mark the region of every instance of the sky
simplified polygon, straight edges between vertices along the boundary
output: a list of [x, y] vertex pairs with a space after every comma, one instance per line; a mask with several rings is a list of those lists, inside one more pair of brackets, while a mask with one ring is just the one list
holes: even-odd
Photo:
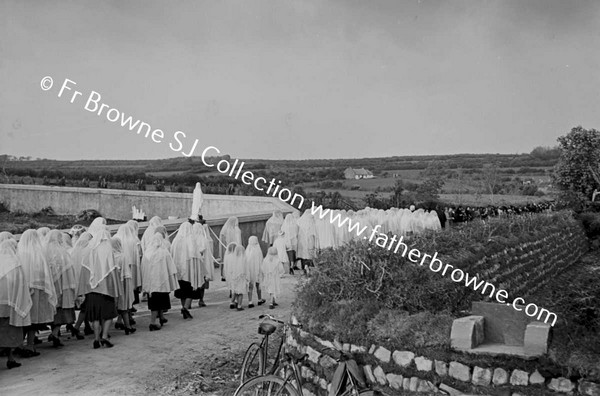
[[[0, 0], [0, 154], [57, 159], [139, 159], [168, 158], [188, 154], [197, 138], [195, 156], [211, 145], [235, 158], [293, 159], [381, 157], [385, 156], [472, 153], [525, 153], [537, 146], [554, 146], [557, 138], [576, 126], [600, 129], [600, 1], [528, 0], [466, 1], [394, 0], [344, 1], [302, 0], [126, 1]], [[130, 116], [164, 132], [159, 143], [106, 118], [108, 109], [110, 117]], [[98, 92], [105, 107], [100, 115], [84, 108], [92, 91]], [[44, 76], [53, 78], [53, 85], [47, 92], [40, 87]], [[174, 135], [177, 131], [185, 132], [180, 151]], [[59, 98], [58, 93], [66, 78], [73, 81]], [[74, 91], [82, 92], [70, 103]]]

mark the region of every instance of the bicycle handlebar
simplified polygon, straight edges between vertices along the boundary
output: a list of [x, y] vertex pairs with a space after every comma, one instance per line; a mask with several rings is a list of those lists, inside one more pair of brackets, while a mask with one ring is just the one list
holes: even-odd
[[[265, 319], [265, 318], [279, 323], [282, 324], [286, 324], [285, 322], [278, 319], [269, 314], [263, 314], [259, 316], [259, 319]], [[302, 326], [302, 324], [295, 324], [289, 323], [290, 326], [301, 328]]]

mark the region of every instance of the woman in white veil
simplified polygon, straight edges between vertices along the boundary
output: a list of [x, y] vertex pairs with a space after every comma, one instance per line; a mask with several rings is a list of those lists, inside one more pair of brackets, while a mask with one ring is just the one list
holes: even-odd
[[248, 278], [245, 263], [245, 248], [241, 245], [236, 245], [235, 249], [230, 262], [230, 283], [236, 305], [237, 312], [245, 309], [242, 307], [243, 297], [248, 291]]
[[61, 325], [72, 325], [75, 321], [75, 309], [76, 290], [78, 285], [71, 257], [64, 246], [61, 242], [62, 232], [57, 230], [53, 230], [48, 233], [45, 251], [45, 257], [50, 268], [57, 297], [56, 313], [51, 327], [53, 332], [47, 339], [52, 342], [54, 347], [65, 346], [60, 342], [59, 335], [59, 330]]
[[234, 242], [228, 243], [228, 245], [223, 258], [223, 267], [225, 272], [223, 274], [226, 280], [227, 286], [229, 288], [231, 301], [230, 306], [231, 310], [236, 308], [236, 297], [233, 291], [232, 277], [233, 275], [232, 271], [233, 267], [233, 261], [235, 253], [235, 248], [239, 245]]
[[273, 212], [273, 215], [267, 220], [263, 234], [262, 241], [266, 243], [270, 246], [272, 245], [280, 230], [284, 221], [283, 215], [281, 211], [278, 210]]
[[194, 291], [203, 285], [204, 281], [205, 268], [202, 259], [202, 252], [199, 245], [197, 236], [192, 233], [193, 228], [191, 223], [187, 221], [180, 225], [178, 232], [173, 241], [170, 251], [177, 270], [179, 288], [176, 291], [176, 297], [181, 300], [182, 307], [181, 312], [184, 319], [193, 318], [189, 311], [194, 297]]
[[[177, 289], [177, 269], [170, 253], [164, 242], [163, 236], [159, 233], [155, 233], [150, 240], [142, 260], [142, 290], [149, 294], [148, 307], [151, 312], [151, 316], [149, 328], [150, 331], [160, 330], [168, 321], [164, 316], [163, 312], [171, 308], [169, 293]], [[160, 326], [156, 324], [156, 319], [159, 320]]]
[[312, 265], [312, 261], [316, 256], [318, 245], [318, 235], [316, 229], [315, 220], [309, 209], [307, 209], [297, 222], [298, 226], [298, 257], [301, 261], [303, 270], [307, 273], [307, 268]]
[[108, 332], [113, 319], [118, 316], [116, 305], [116, 300], [123, 292], [122, 284], [114, 256], [110, 233], [105, 229], [94, 234], [90, 244], [90, 251], [87, 259], [82, 264], [82, 276], [90, 276], [86, 279], [89, 286], [85, 299], [86, 317], [92, 323], [95, 337], [93, 345], [95, 350], [102, 345], [108, 348], [114, 346], [108, 339]]
[[[85, 318], [85, 295], [89, 290], [89, 273], [82, 278], [83, 262], [88, 260], [90, 249], [89, 245], [93, 235], [86, 231], [80, 235], [75, 244], [71, 253], [71, 259], [77, 284], [76, 291], [76, 306], [79, 312], [75, 325], [66, 327], [77, 339], [82, 339], [79, 329]], [[84, 332], [86, 335], [94, 333], [88, 321], [87, 320]]]
[[220, 232], [219, 237], [221, 243], [219, 247], [220, 253], [220, 257], [222, 258], [221, 275], [223, 282], [226, 278], [226, 264], [224, 258], [224, 247], [228, 246], [231, 242], [239, 245], [243, 244], [242, 243], [241, 231], [239, 227], [239, 221], [237, 217], [230, 217], [225, 223], [222, 228]]
[[264, 304], [265, 300], [263, 300], [260, 285], [260, 278], [259, 280], [260, 267], [264, 259], [258, 238], [255, 236], [249, 236], [248, 245], [245, 252], [245, 265], [247, 273], [248, 285], [248, 292], [249, 308], [254, 308], [253, 291], [255, 288], [258, 299], [257, 304], [260, 305]]
[[26, 351], [27, 357], [40, 355], [35, 351], [34, 342], [35, 332], [39, 329], [46, 328], [46, 325], [52, 323], [56, 312], [57, 298], [51, 271], [44, 256], [44, 252], [39, 235], [36, 230], [29, 229], [25, 231], [20, 238], [17, 249], [17, 255], [23, 269], [28, 285], [32, 301], [32, 307], [30, 312], [31, 326], [27, 328], [27, 344], [28, 348]]
[[291, 248], [288, 252], [289, 259], [290, 265], [292, 270], [297, 269], [296, 265], [298, 245], [298, 229], [297, 218], [291, 213], [286, 216], [282, 225], [281, 229], [284, 233], [288, 241]]
[[26, 278], [21, 264], [17, 256], [17, 240], [9, 238], [0, 243], [0, 352], [3, 348], [8, 356], [7, 365], [8, 370], [22, 365], [16, 362], [13, 356], [13, 349], [21, 346], [23, 342], [23, 328], [31, 324], [30, 313], [32, 302]]
[[204, 298], [205, 290], [209, 288], [210, 281], [214, 280], [214, 269], [213, 246], [213, 241], [210, 236], [210, 232], [208, 228], [208, 225], [199, 223], [194, 223], [192, 227], [192, 232], [197, 241], [199, 250], [202, 256], [201, 261], [204, 268], [203, 275], [204, 273], [204, 281], [201, 287], [197, 288], [195, 291], [194, 297], [199, 300], [198, 305], [200, 307], [205, 307]]

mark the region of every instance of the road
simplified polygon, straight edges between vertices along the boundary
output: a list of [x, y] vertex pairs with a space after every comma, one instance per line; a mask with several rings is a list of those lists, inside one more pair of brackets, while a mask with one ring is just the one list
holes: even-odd
[[228, 291], [222, 281], [213, 282], [205, 297], [206, 307], [199, 309], [195, 303], [191, 312], [194, 318], [190, 320], [183, 320], [178, 300], [172, 299], [172, 309], [165, 315], [169, 321], [160, 331], [148, 332], [149, 314], [145, 302], [138, 306], [136, 333], [125, 337], [124, 331], [112, 329], [111, 334], [114, 347], [94, 350], [92, 346], [93, 336], [86, 336], [86, 340], [77, 340], [63, 335], [64, 348], [54, 349], [48, 341], [38, 346], [39, 357], [24, 359], [16, 358], [24, 365], [8, 371], [3, 360], [0, 366], [0, 394], [4, 396], [13, 395], [114, 395], [190, 394], [229, 395], [235, 387], [241, 359], [248, 344], [260, 338], [257, 333], [258, 317], [261, 313], [269, 313], [281, 319], [288, 319], [294, 296], [294, 289], [301, 276], [285, 275], [282, 280], [283, 292], [276, 309], [270, 310], [267, 304], [249, 309], [246, 295], [244, 299], [244, 311], [230, 310], [229, 305]]

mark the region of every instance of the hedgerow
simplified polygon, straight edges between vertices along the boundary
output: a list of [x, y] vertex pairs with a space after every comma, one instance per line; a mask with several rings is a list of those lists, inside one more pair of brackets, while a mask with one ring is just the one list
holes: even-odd
[[[295, 309], [299, 318], [318, 334], [336, 336], [348, 342], [382, 341], [389, 342], [402, 322], [404, 335], [413, 332], [427, 321], [436, 322], [438, 331], [425, 332], [414, 346], [441, 345], [440, 334], [448, 338], [451, 319], [469, 310], [473, 301], [489, 299], [488, 293], [484, 295], [450, 279], [449, 272], [444, 276], [429, 270], [428, 261], [421, 267], [396, 253], [364, 241], [350, 243], [342, 248], [324, 250], [316, 260], [316, 269], [308, 280], [299, 286]], [[511, 218], [497, 218], [484, 222], [474, 222], [442, 232], [420, 234], [405, 241], [409, 247], [430, 255], [437, 253], [440, 260], [508, 291], [510, 298], [523, 297], [534, 302], [535, 296], [549, 280], [569, 267], [587, 250], [587, 241], [580, 224], [569, 211], [556, 213], [524, 215]], [[412, 316], [424, 313], [436, 316], [418, 320]], [[389, 319], [387, 327], [382, 327], [382, 314]]]

